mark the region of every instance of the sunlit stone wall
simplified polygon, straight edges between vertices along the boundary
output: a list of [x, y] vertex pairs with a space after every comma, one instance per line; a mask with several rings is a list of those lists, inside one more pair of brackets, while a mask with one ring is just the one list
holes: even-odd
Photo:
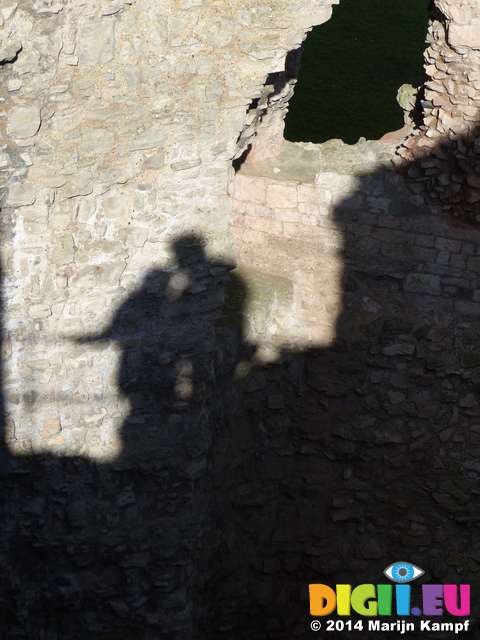
[[404, 143], [398, 150], [399, 158], [398, 165], [406, 167], [407, 175], [416, 184], [414, 188], [420, 193], [426, 190], [431, 198], [441, 204], [445, 210], [458, 219], [477, 225], [480, 220], [480, 183], [478, 159], [478, 134], [480, 119], [480, 3], [476, 0], [436, 0], [432, 11], [425, 55], [425, 71], [427, 76], [424, 88], [418, 95], [421, 100], [422, 124]]
[[[139, 0], [57, 3], [52, 0], [5, 0], [0, 10], [0, 53], [3, 79], [0, 168], [3, 191], [3, 230], [2, 247], [4, 314], [4, 383], [8, 416], [8, 443], [17, 454], [48, 450], [102, 459], [113, 458], [121, 452], [118, 429], [131, 409], [119, 388], [118, 374], [122, 345], [110, 329], [118, 309], [137, 292], [153, 270], [180, 268], [171, 242], [181, 234], [197, 232], [205, 243], [205, 256], [229, 269], [235, 260], [229, 225], [233, 158], [241, 154], [249, 141], [240, 135], [250, 121], [249, 105], [263, 94], [267, 76], [284, 72], [287, 52], [298, 49], [309, 28], [330, 18], [332, 2], [284, 0], [264, 3], [199, 0]], [[223, 300], [216, 300], [217, 316]]]

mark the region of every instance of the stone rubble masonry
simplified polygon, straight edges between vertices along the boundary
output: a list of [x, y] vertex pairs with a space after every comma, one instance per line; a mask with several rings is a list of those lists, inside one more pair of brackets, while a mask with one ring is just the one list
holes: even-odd
[[[372, 584], [385, 568], [387, 557], [415, 558], [433, 579], [478, 585], [479, 570], [475, 526], [478, 516], [480, 342], [479, 337], [480, 231], [452, 221], [440, 208], [428, 205], [407, 187], [403, 177], [391, 168], [396, 143], [365, 141], [350, 146], [333, 139], [321, 145], [285, 143], [282, 152], [269, 159], [243, 164], [235, 179], [233, 222], [238, 252], [238, 268], [252, 292], [249, 309], [250, 341], [262, 346], [253, 375], [246, 383], [243, 405], [250, 411], [255, 453], [245, 464], [239, 489], [237, 521], [244, 537], [242, 549], [257, 548], [257, 562], [244, 562], [243, 575], [235, 574], [235, 593], [257, 603], [256, 593], [264, 594], [256, 609], [248, 609], [254, 638], [305, 638], [311, 619], [289, 604], [296, 597], [307, 603], [306, 573], [321, 584], [364, 583], [370, 570]], [[472, 619], [478, 621], [479, 609], [472, 603]], [[304, 349], [299, 349], [298, 334], [303, 335]]]
[[[480, 547], [475, 535], [478, 516], [480, 346], [478, 338], [480, 256], [478, 231], [456, 225], [421, 198], [422, 184], [412, 195], [390, 165], [394, 147], [380, 143], [295, 145], [282, 142], [283, 116], [294, 85], [300, 45], [311, 26], [329, 19], [334, 2], [317, 0], [164, 0], [53, 1], [5, 0], [0, 7], [1, 107], [0, 185], [2, 189], [2, 367], [7, 448], [1, 448], [3, 524], [0, 531], [0, 609], [9, 638], [85, 638], [302, 638], [309, 634], [308, 581], [376, 582], [388, 559], [407, 556], [442, 583], [464, 580], [478, 590]], [[410, 177], [425, 181], [444, 203], [476, 213], [477, 179], [475, 136], [476, 96], [478, 2], [437, 2], [446, 22], [434, 18], [430, 29], [426, 88], [425, 125], [403, 147]], [[252, 148], [248, 160], [234, 177], [232, 163]], [[187, 256], [175, 242], [190, 237]], [[192, 243], [193, 234], [203, 237], [206, 248]], [[450, 141], [454, 147], [455, 172], [451, 171]]]
[[425, 74], [424, 95], [419, 94], [423, 115], [421, 125], [400, 145], [395, 162], [396, 166], [403, 167], [417, 192], [426, 191], [433, 200], [441, 203], [445, 210], [455, 217], [477, 224], [480, 220], [480, 166], [478, 162], [480, 109], [480, 4], [475, 0], [436, 0], [427, 37], [428, 48], [425, 53]]
[[[233, 263], [234, 255], [230, 227], [232, 159], [241, 154], [263, 120], [247, 112], [253, 100], [269, 91], [266, 76], [285, 74], [286, 53], [298, 49], [310, 28], [329, 19], [334, 0], [277, 0], [264, 3], [202, 0], [138, 0], [55, 3], [49, 1], [5, 0], [0, 11], [0, 57], [2, 64], [0, 179], [3, 224], [2, 255], [5, 324], [11, 349], [4, 367], [7, 408], [14, 427], [13, 447], [28, 442], [34, 451], [49, 450], [108, 459], [117, 455], [111, 446], [119, 416], [129, 412], [109, 373], [118, 367], [118, 354], [108, 345], [78, 348], [74, 342], [105, 330], [118, 307], [133, 293], [150, 270], [173, 263], [169, 243], [180, 234], [196, 231], [204, 237], [210, 257]], [[48, 420], [60, 420], [62, 438], [52, 437], [40, 427]], [[275, 105], [264, 104], [262, 114], [274, 118]], [[35, 405], [24, 404], [22, 389], [28, 389]], [[95, 446], [87, 443], [87, 433], [96, 433]], [[284, 103], [276, 121], [283, 123]]]
[[[279, 132], [294, 79], [286, 56], [299, 48], [311, 26], [327, 21], [337, 0], [115, 0], [56, 2], [52, 0], [4, 0], [0, 7], [0, 57], [3, 89], [0, 95], [0, 179], [2, 215], [2, 389], [5, 399], [5, 448], [0, 448], [5, 522], [0, 533], [0, 613], [8, 637], [91, 638], [199, 638], [199, 625], [217, 604], [214, 583], [224, 570], [223, 562], [237, 535], [231, 512], [246, 434], [239, 408], [240, 382], [249, 370], [250, 349], [228, 328], [214, 325], [223, 311], [226, 276], [236, 261], [231, 224], [233, 160], [241, 156], [261, 127]], [[188, 252], [175, 244], [179, 238], [190, 238]], [[270, 96], [286, 78], [285, 92]], [[232, 321], [238, 334], [239, 308]], [[200, 236], [206, 248], [191, 241]], [[197, 274], [188, 292], [189, 276]]]
[[[387, 277], [392, 272], [405, 293], [420, 304], [438, 297], [436, 304], [454, 314], [479, 315], [480, 309], [477, 287], [480, 274], [480, 260], [472, 254], [480, 237], [472, 230], [452, 226], [449, 218], [440, 218], [418, 206], [415, 195], [407, 193], [400, 177], [388, 168], [388, 160], [379, 156], [377, 169], [368, 180], [342, 164], [341, 158], [364, 157], [381, 149], [381, 143], [368, 142], [349, 147], [337, 140], [303, 150], [313, 174], [292, 180], [284, 168], [297, 157], [299, 145], [286, 143], [283, 152], [270, 160], [244, 165], [235, 178], [233, 226], [239, 254], [238, 265], [286, 279], [293, 294], [290, 298], [275, 301], [275, 306], [259, 308], [259, 314], [265, 317], [264, 337], [284, 345], [298, 343], [298, 327], [302, 326], [304, 345], [322, 348], [334, 342], [346, 284], [345, 265], [354, 264], [358, 269], [364, 262], [371, 271], [370, 256], [375, 254], [377, 262], [375, 270]], [[330, 166], [333, 145], [338, 146], [339, 166]], [[394, 215], [398, 206], [406, 212], [419, 210], [417, 215]], [[380, 304], [367, 310], [368, 302], [365, 309], [370, 313], [386, 312]], [[328, 160], [322, 160], [322, 150], [328, 147]], [[371, 180], [376, 180], [376, 194], [371, 193]], [[391, 184], [395, 185], [396, 193], [392, 194]]]

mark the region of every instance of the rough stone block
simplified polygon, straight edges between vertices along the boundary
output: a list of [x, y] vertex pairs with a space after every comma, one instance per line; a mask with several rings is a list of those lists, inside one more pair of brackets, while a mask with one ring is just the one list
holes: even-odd
[[6, 205], [14, 207], [32, 205], [36, 199], [36, 192], [34, 183], [28, 181], [22, 182], [13, 182], [10, 187], [6, 201]]
[[17, 138], [26, 138], [34, 136], [39, 130], [41, 122], [39, 108], [35, 106], [28, 106], [26, 107], [18, 107], [14, 109], [7, 122], [7, 133], [10, 137]]
[[476, 272], [480, 272], [480, 258], [471, 257], [468, 259], [467, 266], [469, 270]]
[[266, 185], [264, 179], [255, 178], [251, 178], [247, 176], [237, 175], [236, 177], [234, 190], [234, 198], [241, 201], [249, 202], [255, 204], [264, 204], [266, 196]]
[[314, 185], [305, 184], [301, 184], [297, 186], [298, 198], [298, 203], [306, 203], [317, 204], [317, 193]]
[[[277, 220], [287, 222], [300, 222], [300, 212], [296, 209], [288, 209], [274, 208], [273, 211], [273, 217]], [[268, 199], [268, 192], [267, 197]]]
[[268, 185], [266, 199], [267, 206], [276, 209], [276, 208], [283, 209], [297, 208], [298, 204], [297, 187], [283, 184], [276, 184], [274, 185]]
[[298, 207], [300, 213], [315, 217], [316, 218], [319, 214], [319, 208], [317, 203], [315, 202], [304, 202], [300, 203], [300, 201]]
[[266, 235], [262, 232], [250, 229], [246, 229], [243, 234], [242, 238], [243, 242], [249, 244], [253, 244], [262, 245], [266, 243]]
[[36, 304], [29, 307], [28, 311], [29, 315], [32, 319], [41, 319], [49, 317], [53, 314], [50, 305], [47, 303], [39, 303], [41, 304]]
[[[114, 219], [119, 217], [123, 215], [124, 211], [124, 203], [122, 198], [120, 194], [114, 194], [104, 198], [102, 201], [102, 206], [106, 217], [110, 219]], [[93, 214], [93, 211], [90, 213]]]
[[55, 237], [50, 250], [50, 258], [54, 265], [64, 265], [69, 264], [73, 261], [75, 253], [75, 247], [73, 238], [70, 233], [64, 233]]
[[457, 268], [461, 268], [463, 269], [466, 265], [466, 260], [464, 256], [462, 255], [451, 255], [450, 259], [450, 263], [453, 267]]
[[469, 24], [450, 24], [448, 30], [448, 42], [453, 48], [460, 47], [469, 47], [476, 50], [480, 49], [480, 20], [476, 19]]
[[461, 241], [445, 238], [437, 238], [435, 241], [435, 247], [440, 250], [445, 251], [449, 251], [459, 253], [461, 249]]
[[79, 289], [85, 289], [95, 287], [100, 287], [106, 285], [112, 286], [118, 283], [120, 277], [124, 270], [126, 265], [124, 261], [116, 261], [118, 262], [105, 263], [97, 265], [87, 265], [79, 269], [78, 273], [72, 279], [72, 284]]
[[286, 237], [292, 237], [301, 235], [302, 224], [293, 222], [284, 222], [283, 225], [283, 232]]
[[450, 258], [450, 253], [447, 251], [439, 251], [437, 256], [436, 259], [436, 263], [440, 265], [448, 265]]
[[80, 64], [88, 67], [92, 67], [105, 64], [113, 58], [115, 46], [115, 26], [116, 20], [107, 18], [97, 22], [88, 22], [83, 29], [80, 38], [80, 51], [79, 58]]
[[478, 303], [467, 301], [455, 301], [455, 308], [457, 312], [463, 315], [468, 316], [472, 316], [476, 318], [480, 318], [480, 304]]
[[247, 215], [255, 217], [273, 217], [273, 210], [265, 206], [260, 205], [256, 205], [249, 203], [244, 203], [236, 202], [235, 206], [236, 210], [240, 211], [239, 206], [243, 206]]
[[405, 290], [417, 293], [426, 293], [430, 295], [439, 295], [441, 290], [441, 280], [439, 276], [419, 273], [412, 274], [409, 274], [405, 279]]
[[89, 156], [109, 152], [114, 146], [114, 132], [104, 129], [86, 129], [80, 145], [80, 151], [82, 155]]
[[283, 231], [283, 227], [282, 223], [278, 221], [271, 218], [258, 218], [258, 219], [248, 216], [244, 218], [246, 228], [271, 234], [277, 235], [281, 235]]

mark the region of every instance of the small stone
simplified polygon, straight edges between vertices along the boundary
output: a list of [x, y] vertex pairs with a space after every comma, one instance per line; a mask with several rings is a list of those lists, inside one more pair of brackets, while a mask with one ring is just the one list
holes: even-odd
[[130, 151], [147, 150], [156, 148], [162, 146], [166, 141], [168, 135], [164, 129], [155, 129], [139, 134], [135, 136], [130, 147]]
[[471, 408], [477, 406], [478, 404], [476, 400], [475, 396], [473, 393], [469, 393], [468, 395], [460, 399], [459, 403], [461, 407], [466, 408]]
[[106, 19], [85, 25], [80, 38], [80, 64], [90, 67], [94, 67], [104, 64], [113, 58], [115, 46], [115, 19]]
[[448, 564], [451, 566], [458, 566], [459, 562], [459, 558], [458, 554], [454, 553], [451, 553], [446, 559], [447, 564]]
[[439, 435], [441, 442], [447, 442], [451, 436], [454, 430], [453, 428], [447, 428], [439, 432]]
[[406, 461], [406, 456], [402, 454], [401, 454], [390, 459], [389, 461], [392, 466], [396, 468], [401, 468], [405, 465]]
[[406, 398], [404, 394], [399, 392], [395, 392], [389, 391], [388, 396], [392, 404], [398, 404], [404, 401], [405, 401]]
[[348, 480], [352, 477], [353, 473], [353, 471], [351, 468], [347, 468], [344, 472], [343, 474], [343, 478], [344, 480]]
[[164, 153], [160, 151], [154, 155], [145, 158], [144, 163], [144, 168], [150, 170], [156, 170], [162, 168], [164, 165]]
[[405, 379], [403, 375], [396, 373], [398, 374], [392, 374], [390, 378], [390, 382], [394, 388], [401, 389], [407, 389], [407, 382]]
[[182, 171], [197, 167], [201, 165], [201, 158], [197, 157], [192, 158], [180, 161], [172, 162], [170, 166], [173, 171]]
[[453, 410], [452, 415], [449, 421], [449, 425], [454, 425], [458, 423], [459, 417], [459, 411], [458, 407], [455, 407]]
[[363, 508], [353, 508], [351, 509], [337, 509], [330, 513], [331, 520], [334, 522], [348, 521], [349, 520], [358, 521], [363, 519]]
[[409, 274], [405, 279], [405, 290], [417, 293], [426, 293], [430, 295], [439, 295], [441, 291], [441, 280], [439, 276], [418, 273], [416, 274]]
[[36, 199], [35, 187], [33, 183], [28, 181], [22, 183], [16, 181], [11, 184], [5, 205], [14, 207], [25, 206], [33, 204]]
[[18, 78], [11, 78], [8, 82], [8, 83], [7, 87], [8, 91], [16, 91], [21, 88], [22, 85], [22, 81]]
[[57, 418], [44, 419], [44, 427], [41, 433], [43, 437], [51, 437], [57, 435], [61, 431], [61, 427], [60, 420]]
[[31, 106], [27, 107], [18, 107], [14, 109], [8, 120], [7, 127], [7, 134], [13, 138], [25, 138], [34, 136], [38, 132], [41, 123], [40, 112], [39, 108], [35, 106]]
[[74, 243], [73, 237], [69, 232], [55, 237], [53, 242], [50, 256], [53, 263], [59, 266], [69, 264], [73, 261], [76, 249]]
[[17, 34], [8, 33], [5, 38], [4, 34], [5, 30], [0, 35], [0, 62], [9, 62], [13, 61], [22, 48], [22, 44]]
[[432, 419], [436, 417], [437, 413], [437, 407], [433, 405], [432, 405], [425, 407], [421, 410], [419, 414], [418, 414], [420, 418], [428, 419]]
[[383, 354], [387, 356], [404, 355], [412, 355], [415, 349], [414, 345], [406, 343], [400, 343], [396, 344], [383, 348]]
[[52, 315], [51, 307], [46, 303], [41, 303], [43, 304], [38, 304], [30, 306], [28, 311], [29, 315], [33, 319], [39, 319], [46, 318]]

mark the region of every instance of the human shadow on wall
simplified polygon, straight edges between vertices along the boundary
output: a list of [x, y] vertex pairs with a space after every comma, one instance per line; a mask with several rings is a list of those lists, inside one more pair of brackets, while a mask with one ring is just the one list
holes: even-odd
[[[334, 345], [320, 349], [285, 347], [275, 363], [260, 365], [241, 322], [247, 291], [239, 275], [234, 276], [226, 315], [218, 321], [230, 265], [207, 260], [201, 238], [190, 236], [174, 242], [175, 262], [171, 269], [148, 272], [139, 290], [121, 305], [108, 329], [87, 342], [114, 341], [122, 351], [117, 384], [131, 405], [121, 429], [123, 451], [113, 465], [50, 455], [5, 456], [6, 519], [1, 533], [3, 550], [1, 611], [8, 638], [127, 640], [194, 637], [200, 640], [311, 637], [307, 590], [310, 582], [358, 584], [384, 582], [383, 569], [400, 558], [426, 569], [426, 581], [476, 584], [469, 555], [480, 551], [474, 527], [478, 521], [478, 394], [480, 367], [474, 283], [453, 270], [475, 265], [471, 237], [448, 238], [453, 244], [442, 244], [443, 222], [427, 207], [407, 205], [409, 195], [399, 177], [387, 171], [358, 179], [356, 191], [337, 205], [331, 217], [343, 238], [343, 289]], [[289, 257], [316, 245], [306, 238], [282, 246]], [[466, 267], [441, 264], [449, 245], [449, 261], [464, 255]], [[267, 256], [272, 246], [259, 250]]]
[[[480, 586], [471, 550], [480, 548], [476, 527], [479, 521], [478, 479], [480, 454], [478, 433], [480, 373], [478, 279], [479, 263], [474, 256], [480, 233], [452, 226], [440, 211], [414, 198], [399, 175], [387, 168], [357, 178], [355, 191], [338, 201], [324, 227], [326, 236], [333, 230], [342, 236], [343, 290], [339, 301], [335, 343], [329, 348], [301, 350], [285, 347], [276, 362], [254, 368], [246, 385], [243, 426], [250, 433], [251, 453], [244, 457], [237, 493], [235, 518], [238, 537], [229, 576], [224, 574], [226, 598], [217, 597], [212, 622], [222, 620], [235, 640], [251, 638], [318, 637], [310, 628], [308, 583], [340, 584], [389, 583], [382, 572], [395, 561], [406, 560], [426, 571], [420, 582], [471, 584], [471, 627], [480, 616], [475, 594]], [[290, 239], [267, 236], [262, 246], [248, 246], [248, 263], [269, 270], [269, 256], [289, 256], [286, 270], [277, 261], [273, 275], [287, 274], [293, 261], [297, 270], [303, 254], [318, 256], [319, 246], [306, 232]], [[420, 606], [418, 581], [413, 586], [412, 606]], [[332, 636], [346, 638], [358, 636], [345, 630]], [[478, 629], [470, 629], [464, 637], [477, 638]], [[377, 637], [368, 634], [365, 619], [362, 637]], [[203, 636], [221, 638], [221, 632]], [[436, 637], [450, 638], [448, 631]]]
[[[136, 468], [139, 464], [143, 471], [153, 471], [167, 462], [171, 465], [187, 454], [193, 460], [200, 456], [203, 460], [208, 444], [208, 430], [197, 430], [202, 411], [196, 416], [194, 428], [189, 432], [192, 406], [197, 409], [205, 404], [208, 391], [214, 383], [215, 321], [221, 307], [224, 295], [226, 272], [232, 265], [210, 262], [205, 255], [204, 244], [199, 236], [185, 235], [172, 242], [175, 263], [169, 270], [159, 269], [148, 272], [138, 290], [119, 307], [107, 331], [99, 335], [87, 337], [84, 343], [112, 341], [122, 352], [117, 379], [117, 389], [129, 400], [130, 411], [120, 431], [123, 449], [115, 464], [117, 468]], [[198, 474], [192, 470], [186, 474]]]
[[[3, 487], [6, 506], [4, 525], [0, 534], [3, 557], [0, 602], [5, 637], [37, 639], [141, 639], [198, 637], [205, 583], [220, 562], [210, 532], [221, 517], [222, 499], [214, 504], [210, 469], [215, 443], [215, 418], [234, 410], [235, 398], [228, 389], [229, 377], [240, 354], [249, 357], [248, 347], [234, 342], [245, 289], [237, 277], [233, 321], [216, 332], [215, 323], [221, 311], [230, 264], [207, 259], [203, 238], [188, 234], [173, 240], [173, 265], [147, 273], [139, 289], [120, 306], [107, 330], [78, 341], [84, 343], [115, 343], [121, 352], [116, 384], [130, 407], [120, 431], [122, 451], [114, 463], [97, 463], [84, 458], [46, 455], [13, 456], [6, 452]], [[218, 388], [226, 389], [219, 400], [212, 398]], [[220, 333], [225, 341], [220, 350]]]

